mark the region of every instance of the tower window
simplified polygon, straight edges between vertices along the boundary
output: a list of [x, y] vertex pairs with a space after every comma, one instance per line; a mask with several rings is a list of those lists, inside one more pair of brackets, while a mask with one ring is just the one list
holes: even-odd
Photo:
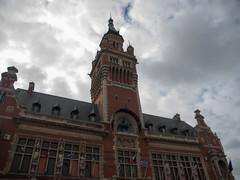
[[118, 58], [112, 57], [110, 57], [109, 61], [110, 59], [110, 62], [118, 64]]
[[6, 94], [5, 92], [0, 92], [0, 103], [1, 105], [4, 101]]
[[116, 49], [119, 45], [119, 43], [115, 42], [113, 42], [113, 47], [116, 47]]

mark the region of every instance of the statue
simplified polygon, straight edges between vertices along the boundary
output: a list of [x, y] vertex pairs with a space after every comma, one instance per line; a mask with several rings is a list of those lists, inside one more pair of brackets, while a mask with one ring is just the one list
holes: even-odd
[[84, 175], [85, 165], [85, 156], [83, 153], [80, 158], [80, 163], [79, 168], [80, 176], [83, 176]]
[[63, 156], [62, 151], [60, 151], [58, 156], [56, 168], [56, 174], [60, 174], [61, 173], [61, 169], [63, 165]]
[[40, 144], [41, 140], [39, 137], [36, 142], [36, 145], [32, 160], [31, 169], [31, 173], [34, 174], [36, 173], [37, 166], [40, 155]]
[[127, 120], [123, 118], [123, 119], [118, 120], [117, 130], [121, 132], [131, 132], [131, 128], [130, 130], [131, 124], [127, 121], [129, 120]]

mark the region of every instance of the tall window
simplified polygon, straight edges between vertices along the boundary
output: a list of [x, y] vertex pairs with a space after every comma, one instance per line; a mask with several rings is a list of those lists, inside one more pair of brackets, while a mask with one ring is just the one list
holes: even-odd
[[78, 174], [78, 165], [79, 149], [79, 145], [69, 144], [65, 144], [64, 155], [63, 165], [62, 170], [62, 175], [65, 176], [77, 176]]
[[184, 179], [189, 180], [194, 179], [193, 176], [197, 176], [199, 180], [204, 180], [205, 176], [203, 168], [200, 157], [193, 157], [186, 155], [182, 155], [178, 156], [174, 154], [168, 154], [163, 156], [163, 154], [161, 153], [153, 153], [152, 156], [153, 166], [154, 170], [155, 178], [161, 180], [166, 178], [169, 177], [172, 179], [177, 179], [175, 180], [181, 179], [180, 176], [184, 177]]
[[119, 150], [118, 153], [118, 161], [119, 165], [118, 169], [119, 177], [137, 177], [137, 169], [136, 156], [136, 152], [123, 150]]
[[85, 176], [87, 178], [99, 178], [99, 148], [95, 147], [87, 146], [86, 149], [86, 159]]
[[4, 101], [6, 94], [5, 92], [0, 92], [0, 103], [1, 105]]
[[39, 162], [38, 173], [40, 174], [53, 175], [54, 173], [55, 165], [56, 161], [56, 157], [57, 153], [58, 143], [56, 142], [47, 141], [43, 141], [42, 146], [40, 158]]
[[32, 156], [33, 151], [34, 147], [35, 141], [34, 139], [26, 138], [19, 138], [18, 142], [14, 156], [12, 164], [10, 171], [12, 172], [21, 173], [28, 173]]

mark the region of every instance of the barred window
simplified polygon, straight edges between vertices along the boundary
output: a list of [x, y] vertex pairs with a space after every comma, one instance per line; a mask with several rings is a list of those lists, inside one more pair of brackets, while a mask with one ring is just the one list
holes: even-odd
[[85, 176], [87, 178], [99, 178], [99, 148], [95, 147], [87, 146], [86, 149], [86, 159]]
[[28, 173], [30, 165], [33, 152], [35, 141], [34, 139], [26, 138], [19, 138], [18, 142], [14, 156], [12, 164], [10, 171], [10, 172], [21, 173]]
[[118, 169], [119, 177], [137, 177], [137, 169], [136, 156], [136, 152], [132, 151], [120, 150], [118, 152]]

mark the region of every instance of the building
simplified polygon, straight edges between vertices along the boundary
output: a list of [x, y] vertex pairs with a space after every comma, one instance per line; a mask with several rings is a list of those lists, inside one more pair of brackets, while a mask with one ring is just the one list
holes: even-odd
[[0, 178], [5, 179], [93, 179], [118, 180], [122, 179], [183, 180], [216, 180], [235, 179], [228, 171], [228, 164], [220, 141], [206, 124], [199, 110], [194, 111], [198, 126], [193, 127], [181, 120], [180, 115], [176, 114], [173, 118], [166, 118], [142, 113], [138, 88], [138, 77], [136, 66], [138, 62], [134, 54], [134, 49], [130, 44], [124, 52], [123, 47], [124, 39], [114, 27], [113, 21], [110, 17], [107, 31], [100, 43], [100, 48], [92, 64], [92, 69], [90, 73], [91, 81], [91, 103], [55, 96], [34, 91], [34, 83], [30, 82], [27, 90], [21, 89], [14, 89], [14, 83], [17, 79], [18, 70], [14, 67], [9, 67], [7, 72], [2, 73], [0, 87], [0, 121], [1, 125], [0, 152]]

